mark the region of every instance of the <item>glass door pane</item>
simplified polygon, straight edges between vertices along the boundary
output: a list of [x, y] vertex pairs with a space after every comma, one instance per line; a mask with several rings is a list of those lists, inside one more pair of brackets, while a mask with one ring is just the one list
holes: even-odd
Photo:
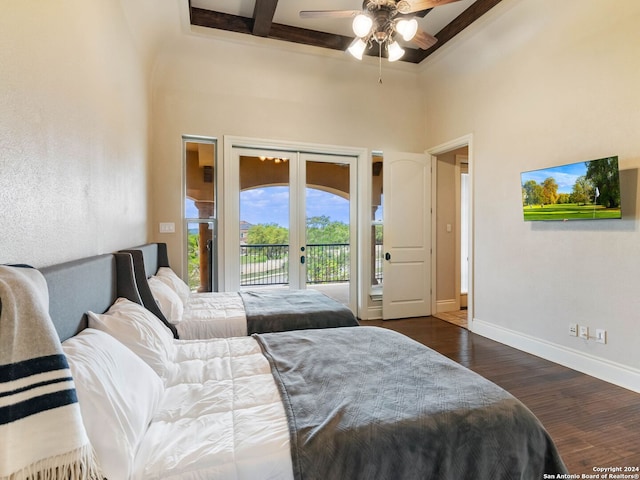
[[306, 261], [306, 288], [318, 290], [346, 305], [350, 305], [350, 283], [357, 273], [352, 266], [352, 242], [355, 237], [353, 233], [354, 220], [351, 199], [353, 188], [351, 181], [352, 166], [349, 161], [344, 161], [327, 156], [321, 160], [305, 160], [305, 203], [306, 207], [305, 218], [305, 240], [304, 244]]
[[[315, 288], [344, 303], [355, 310], [356, 288], [356, 247], [357, 215], [355, 198], [357, 157], [350, 157], [272, 150], [243, 148], [234, 150], [238, 175], [238, 193], [237, 240], [228, 237], [225, 248], [239, 263], [228, 262], [225, 280], [234, 289], [278, 288], [295, 289]], [[229, 204], [232, 212], [235, 205]]]
[[240, 289], [267, 287], [288, 287], [290, 282], [289, 273], [289, 222], [290, 188], [290, 158], [282, 152], [261, 152], [254, 155], [239, 155], [240, 177], [240, 223], [239, 227], [240, 253]]

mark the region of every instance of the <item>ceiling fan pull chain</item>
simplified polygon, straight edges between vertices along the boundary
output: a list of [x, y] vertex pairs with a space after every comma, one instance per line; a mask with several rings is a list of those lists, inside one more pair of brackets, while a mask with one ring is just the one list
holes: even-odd
[[383, 83], [382, 74], [382, 44], [378, 44], [379, 48], [379, 78], [378, 83], [381, 84]]

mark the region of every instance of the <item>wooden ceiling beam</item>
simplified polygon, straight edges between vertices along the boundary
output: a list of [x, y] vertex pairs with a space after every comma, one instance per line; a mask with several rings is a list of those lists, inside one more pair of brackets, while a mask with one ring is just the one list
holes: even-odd
[[[345, 51], [354, 39], [349, 37], [275, 23], [271, 23], [267, 38], [325, 48], [341, 51]], [[253, 34], [254, 28], [254, 19], [192, 7], [190, 11], [192, 25], [246, 34]], [[421, 59], [419, 49], [405, 48], [406, 53], [400, 60], [411, 63], [420, 63]], [[370, 56], [378, 56], [378, 50], [375, 46], [364, 53]]]
[[276, 8], [279, 0], [256, 0], [254, 8], [253, 19], [254, 21], [252, 34], [257, 36], [266, 37], [268, 36], [272, 26]]
[[419, 63], [445, 44], [452, 39], [463, 30], [470, 25], [496, 5], [502, 0], [477, 0], [472, 4], [463, 12], [434, 36], [438, 39], [438, 42], [428, 49], [420, 51], [420, 59]]
[[195, 7], [191, 7], [190, 12], [191, 24], [195, 26], [199, 26], [246, 34], [252, 34], [253, 28], [253, 20], [249, 18], [203, 9]]
[[[191, 25], [223, 30], [301, 44], [336, 50], [345, 51], [354, 38], [275, 23], [273, 19], [278, 0], [256, 0], [253, 19], [194, 7], [190, 7]], [[435, 35], [438, 41], [434, 46], [426, 50], [405, 47], [405, 54], [400, 61], [418, 64], [499, 3], [502, 0], [478, 0]], [[376, 45], [366, 50], [365, 54], [371, 56], [378, 56], [378, 49]]]

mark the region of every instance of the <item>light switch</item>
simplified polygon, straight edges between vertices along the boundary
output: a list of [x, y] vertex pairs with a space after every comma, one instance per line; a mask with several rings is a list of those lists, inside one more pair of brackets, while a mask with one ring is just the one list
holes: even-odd
[[159, 232], [162, 233], [175, 233], [175, 223], [173, 222], [161, 222], [159, 225]]
[[447, 233], [451, 233], [452, 231], [452, 224], [446, 224], [446, 231]]

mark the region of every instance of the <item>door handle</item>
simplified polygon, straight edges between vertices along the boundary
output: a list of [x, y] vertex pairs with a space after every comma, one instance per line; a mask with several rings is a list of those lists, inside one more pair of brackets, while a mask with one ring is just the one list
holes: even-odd
[[305, 257], [303, 254], [300, 258], [301, 265], [302, 264], [306, 263], [305, 262]]
[[385, 260], [390, 261], [391, 257], [390, 253], [386, 252], [388, 253], [385, 253]]

